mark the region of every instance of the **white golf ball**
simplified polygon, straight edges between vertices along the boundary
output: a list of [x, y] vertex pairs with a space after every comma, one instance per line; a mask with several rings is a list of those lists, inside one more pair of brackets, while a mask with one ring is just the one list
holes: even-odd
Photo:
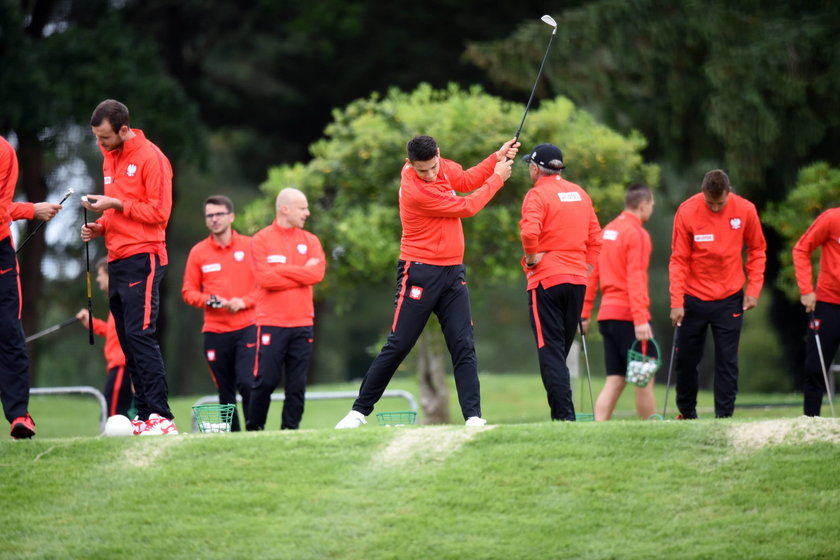
[[87, 195], [83, 195], [81, 198], [81, 201], [86, 203], [89, 202], [88, 196]]
[[130, 419], [123, 415], [113, 415], [108, 418], [106, 422], [103, 434], [108, 437], [124, 437], [133, 435], [133, 426]]

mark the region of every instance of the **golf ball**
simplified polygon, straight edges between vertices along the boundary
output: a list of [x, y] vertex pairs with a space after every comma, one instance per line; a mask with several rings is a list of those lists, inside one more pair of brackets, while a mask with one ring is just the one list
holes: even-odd
[[81, 201], [86, 203], [89, 202], [87, 195], [83, 195], [81, 198]]

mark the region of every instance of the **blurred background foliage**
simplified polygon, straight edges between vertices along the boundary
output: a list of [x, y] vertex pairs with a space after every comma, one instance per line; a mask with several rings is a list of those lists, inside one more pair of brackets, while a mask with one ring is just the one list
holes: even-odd
[[[543, 140], [558, 143], [569, 162], [568, 177], [591, 190], [602, 224], [613, 218], [624, 183], [642, 179], [657, 186], [657, 209], [648, 227], [655, 243], [650, 280], [655, 332], [663, 345], [669, 345], [667, 264], [673, 213], [678, 203], [697, 190], [705, 170], [726, 168], [736, 189], [758, 205], [770, 244], [767, 279], [759, 309], [746, 321], [741, 353], [743, 389], [786, 390], [795, 386], [802, 359], [803, 312], [789, 288], [789, 247], [820, 209], [839, 204], [840, 130], [840, 5], [829, 2], [759, 2], [619, 0], [522, 2], [504, 14], [475, 1], [435, 0], [420, 4], [325, 0], [295, 4], [266, 0], [119, 0], [0, 0], [0, 132], [15, 144], [21, 164], [18, 200], [58, 200], [69, 185], [80, 193], [101, 192], [101, 158], [86, 125], [93, 107], [105, 97], [121, 99], [132, 109], [132, 123], [159, 144], [175, 165], [175, 202], [168, 238], [170, 256], [160, 328], [173, 393], [214, 392], [201, 353], [201, 311], [184, 306], [179, 293], [188, 248], [205, 236], [201, 204], [212, 193], [230, 194], [240, 212], [234, 225], [250, 232], [271, 222], [273, 193], [281, 186], [303, 186], [314, 204], [311, 226], [324, 240], [331, 261], [326, 283], [318, 290], [319, 345], [312, 371], [315, 382], [362, 376], [389, 323], [399, 229], [394, 197], [407, 139], [418, 132], [437, 136], [445, 156], [470, 166], [514, 133], [551, 31], [538, 18], [548, 12], [559, 22], [557, 36], [522, 137], [525, 149]], [[521, 280], [518, 274], [517, 211], [528, 182], [520, 165], [509, 184], [479, 217], [465, 221], [480, 368], [484, 371], [537, 371]], [[85, 302], [83, 247], [77, 237], [82, 214], [74, 200], [21, 253], [25, 329], [28, 334], [73, 315]], [[100, 384], [105, 373], [100, 341], [90, 349], [83, 328], [74, 326], [39, 340], [30, 347], [34, 385]], [[105, 316], [105, 297], [94, 294], [94, 314]], [[36, 224], [17, 223], [18, 240]], [[92, 260], [104, 254], [102, 245], [92, 245]]]

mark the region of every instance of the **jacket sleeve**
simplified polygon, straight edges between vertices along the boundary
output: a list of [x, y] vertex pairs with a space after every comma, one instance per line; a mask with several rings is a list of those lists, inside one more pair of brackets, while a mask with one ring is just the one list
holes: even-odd
[[600, 225], [597, 217], [593, 209], [590, 207], [589, 233], [588, 237], [586, 255], [586, 263], [594, 268], [598, 263], [599, 256], [602, 248], [603, 242]]
[[28, 202], [12, 202], [10, 206], [10, 215], [12, 221], [23, 219], [30, 220], [34, 220], [34, 203]]
[[629, 302], [634, 325], [642, 325], [650, 320], [648, 287], [647, 282], [647, 270], [649, 259], [649, 245], [643, 230], [640, 228], [634, 231], [635, 235], [629, 236], [629, 241], [626, 248], [626, 276]]
[[252, 243], [252, 254], [255, 280], [260, 287], [264, 289], [278, 291], [316, 284], [324, 278], [326, 265], [324, 251], [316, 238], [317, 245], [313, 257], [321, 259], [318, 265], [310, 266], [279, 264], [271, 264], [267, 262], [268, 251], [262, 238], [255, 237]]
[[194, 247], [189, 253], [185, 269], [182, 286], [182, 297], [185, 303], [192, 306], [204, 309], [209, 295], [202, 292], [202, 276], [201, 265], [196, 256], [196, 250]]
[[520, 221], [520, 232], [523, 248], [526, 254], [533, 254], [537, 252], [545, 215], [544, 201], [532, 188], [526, 195], [523, 200], [522, 211], [522, 217]]
[[92, 316], [93, 326], [93, 333], [99, 336], [106, 337], [107, 333], [107, 322], [101, 319], [96, 318]]
[[824, 218], [825, 214], [821, 214], [817, 218], [800, 238], [794, 246], [792, 250], [793, 262], [797, 284], [801, 295], [812, 294], [815, 290], [813, 283], [813, 269], [811, 259], [812, 252], [827, 240], [828, 229], [824, 227], [827, 221]]
[[454, 162], [450, 162], [447, 167], [446, 172], [451, 185], [455, 191], [464, 193], [471, 192], [483, 185], [488, 178], [494, 173], [495, 166], [498, 161], [494, 153], [489, 156], [468, 170], [464, 171], [461, 166]]
[[468, 218], [475, 215], [487, 204], [503, 185], [502, 178], [494, 173], [484, 181], [482, 186], [467, 196], [457, 196], [445, 195], [435, 192], [431, 189], [417, 182], [410, 187], [402, 189], [403, 196], [411, 197], [411, 209], [426, 216], [439, 217]]
[[172, 176], [170, 167], [162, 153], [156, 149], [155, 156], [151, 158], [142, 167], [144, 191], [142, 199], [127, 199], [122, 201], [125, 216], [136, 222], [152, 225], [165, 224], [168, 220], [171, 212], [172, 202]]
[[746, 226], [744, 234], [747, 247], [747, 260], [746, 264], [747, 280], [746, 295], [758, 298], [760, 294], [763, 284], [766, 261], [766, 242], [758, 216], [755, 208], [751, 203], [750, 207], [751, 211]]
[[600, 264], [597, 262], [587, 280], [587, 286], [582, 309], [581, 314], [582, 319], [589, 319], [591, 318], [598, 290], [600, 271]]
[[672, 250], [669, 265], [670, 302], [671, 308], [684, 308], [685, 289], [688, 272], [691, 249], [691, 243], [689, 233], [684, 222], [682, 209], [678, 209], [674, 221], [672, 236]]

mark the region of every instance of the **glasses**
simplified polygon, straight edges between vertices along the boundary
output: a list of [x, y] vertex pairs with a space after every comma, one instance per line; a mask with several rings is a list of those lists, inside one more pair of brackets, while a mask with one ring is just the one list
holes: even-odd
[[220, 218], [227, 215], [231, 214], [231, 212], [220, 212], [216, 213], [206, 214], [205, 217], [208, 220], [212, 220], [216, 218]]

